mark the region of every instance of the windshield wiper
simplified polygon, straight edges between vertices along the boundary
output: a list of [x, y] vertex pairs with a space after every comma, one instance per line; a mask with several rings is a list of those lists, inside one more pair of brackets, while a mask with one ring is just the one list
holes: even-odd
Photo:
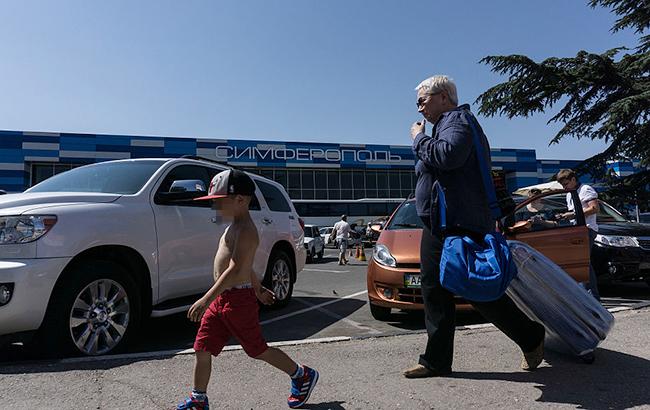
[[419, 225], [411, 223], [396, 223], [391, 226], [401, 227], [414, 228], [422, 228]]

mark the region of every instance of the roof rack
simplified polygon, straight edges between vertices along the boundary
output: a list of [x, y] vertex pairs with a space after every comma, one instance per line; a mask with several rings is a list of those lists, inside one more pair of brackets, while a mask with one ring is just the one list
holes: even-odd
[[220, 162], [213, 159], [208, 158], [196, 155], [184, 155], [179, 158], [188, 159], [190, 159], [209, 162], [230, 168], [235, 169], [239, 169], [238, 167], [225, 163]]

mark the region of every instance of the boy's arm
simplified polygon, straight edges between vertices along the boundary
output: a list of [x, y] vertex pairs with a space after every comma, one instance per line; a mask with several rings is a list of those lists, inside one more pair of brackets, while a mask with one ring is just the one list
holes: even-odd
[[[211, 288], [206, 293], [203, 297], [193, 304], [188, 313], [188, 318], [193, 321], [199, 321], [204, 312], [215, 299], [220, 294], [234, 285], [241, 282], [241, 277], [240, 273], [247, 270], [252, 271], [253, 262], [258, 240], [255, 232], [244, 230], [237, 237], [230, 263]], [[239, 246], [240, 243], [246, 246]]]

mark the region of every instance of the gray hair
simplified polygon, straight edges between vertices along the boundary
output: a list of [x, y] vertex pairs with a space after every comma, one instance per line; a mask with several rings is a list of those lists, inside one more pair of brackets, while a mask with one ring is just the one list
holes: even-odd
[[448, 96], [451, 103], [458, 106], [458, 102], [457, 91], [456, 86], [452, 79], [445, 75], [436, 75], [426, 79], [419, 84], [415, 89], [417, 91], [423, 90], [424, 94], [434, 94], [442, 91], [446, 92]]

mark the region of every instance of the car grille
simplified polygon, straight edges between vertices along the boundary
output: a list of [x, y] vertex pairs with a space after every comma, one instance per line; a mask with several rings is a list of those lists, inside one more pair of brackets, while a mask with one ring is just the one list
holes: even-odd
[[650, 238], [637, 238], [638, 240], [639, 245], [644, 249], [650, 249]]
[[398, 288], [398, 298], [400, 301], [414, 303], [423, 304], [423, 299], [421, 295], [421, 289], [417, 288]]
[[420, 264], [418, 263], [398, 263], [397, 266], [398, 268], [407, 269], [420, 269]]

